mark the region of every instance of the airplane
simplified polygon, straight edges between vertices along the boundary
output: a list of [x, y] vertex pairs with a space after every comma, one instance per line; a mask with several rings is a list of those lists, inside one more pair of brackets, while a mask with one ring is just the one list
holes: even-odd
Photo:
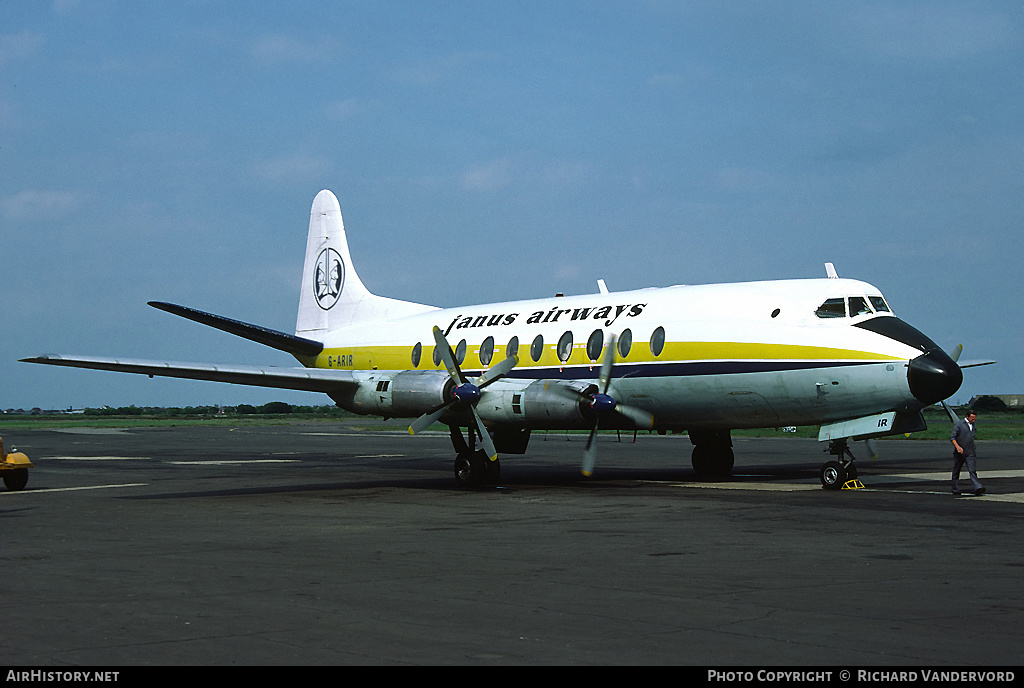
[[580, 468], [588, 477], [595, 469], [599, 428], [687, 433], [693, 446], [691, 464], [700, 479], [725, 480], [733, 469], [732, 429], [818, 425], [831, 457], [820, 469], [822, 487], [836, 490], [858, 475], [849, 442], [925, 430], [923, 408], [941, 403], [955, 422], [946, 400], [962, 386], [963, 369], [995, 361], [958, 362], [961, 346], [948, 355], [931, 339], [895, 315], [880, 291], [866, 282], [839, 277], [830, 262], [824, 278], [674, 286], [615, 292], [598, 279], [598, 293], [443, 308], [374, 295], [366, 288], [353, 267], [338, 200], [330, 190], [322, 190], [312, 203], [296, 325], [294, 335], [167, 302], [148, 302], [153, 307], [291, 354], [302, 366], [286, 367], [192, 363], [49, 354], [20, 360], [25, 362], [326, 393], [337, 406], [357, 414], [413, 419], [408, 432], [418, 434], [437, 423], [448, 425], [455, 453], [454, 472], [458, 485], [485, 485], [499, 482], [499, 454], [525, 454], [532, 430], [589, 430]]

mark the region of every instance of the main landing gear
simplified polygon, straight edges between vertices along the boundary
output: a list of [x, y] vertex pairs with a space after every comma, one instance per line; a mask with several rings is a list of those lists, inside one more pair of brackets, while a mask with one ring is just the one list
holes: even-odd
[[848, 481], [856, 479], [858, 475], [856, 467], [853, 463], [854, 457], [848, 445], [847, 438], [831, 440], [828, 450], [830, 454], [836, 458], [825, 463], [821, 468], [820, 477], [823, 488], [829, 490], [840, 490]]
[[734, 464], [734, 454], [729, 430], [690, 430], [688, 434], [694, 447], [691, 459], [692, 465], [699, 479], [706, 481], [726, 480], [731, 474]]
[[454, 473], [457, 484], [463, 486], [494, 485], [499, 481], [500, 473], [500, 464], [498, 459], [490, 460], [486, 451], [476, 449], [476, 431], [472, 426], [468, 428], [468, 443], [460, 427], [450, 425], [450, 433], [453, 445], [457, 453], [454, 465]]

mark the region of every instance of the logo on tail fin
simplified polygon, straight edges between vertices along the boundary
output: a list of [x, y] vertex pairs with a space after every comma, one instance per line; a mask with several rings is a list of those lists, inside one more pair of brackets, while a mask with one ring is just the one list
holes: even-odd
[[336, 303], [341, 293], [344, 282], [344, 275], [345, 271], [344, 264], [338, 252], [331, 248], [326, 248], [317, 257], [313, 287], [316, 300], [321, 309], [328, 310]]

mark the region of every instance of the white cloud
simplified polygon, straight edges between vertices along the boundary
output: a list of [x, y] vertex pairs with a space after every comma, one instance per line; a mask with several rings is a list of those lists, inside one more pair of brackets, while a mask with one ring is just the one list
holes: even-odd
[[1008, 17], [986, 11], [980, 5], [955, 3], [945, 7], [930, 3], [903, 7], [873, 6], [848, 15], [848, 28], [852, 30], [850, 38], [861, 47], [885, 56], [923, 62], [953, 60], [1011, 46], [1014, 42], [1014, 28]]
[[325, 114], [332, 119], [341, 120], [346, 120], [358, 116], [371, 110], [373, 106], [370, 102], [355, 97], [351, 97], [329, 103], [324, 109]]
[[464, 72], [470, 67], [495, 59], [491, 53], [480, 51], [463, 51], [424, 59], [414, 63], [398, 68], [394, 73], [395, 78], [400, 82], [423, 86], [430, 86], [445, 82]]
[[331, 42], [323, 39], [316, 39], [298, 38], [294, 36], [285, 34], [269, 34], [256, 39], [249, 45], [248, 51], [260, 64], [271, 65], [293, 63], [312, 63], [328, 58], [334, 53], [335, 47]]
[[776, 179], [773, 175], [762, 170], [749, 167], [723, 167], [715, 171], [712, 176], [713, 185], [720, 190], [728, 192], [750, 193], [755, 192], [763, 192], [775, 186]]
[[661, 89], [672, 90], [687, 88], [694, 88], [707, 83], [713, 76], [712, 69], [706, 65], [698, 64], [690, 64], [678, 70], [651, 74], [646, 81], [649, 86]]
[[545, 189], [563, 189], [579, 188], [594, 180], [595, 172], [591, 165], [583, 161], [575, 159], [543, 159], [535, 153], [524, 153], [519, 155], [501, 157], [469, 168], [460, 175], [459, 184], [464, 189], [472, 191], [498, 191], [517, 185], [525, 188], [538, 187]]
[[512, 166], [511, 160], [507, 158], [501, 158], [470, 168], [463, 173], [460, 178], [460, 183], [463, 188], [474, 191], [494, 191], [503, 189], [509, 186], [513, 181]]
[[52, 5], [54, 12], [59, 15], [66, 14], [78, 8], [81, 4], [79, 0], [53, 0]]
[[35, 219], [54, 220], [68, 216], [80, 206], [84, 198], [82, 193], [71, 191], [41, 190], [24, 190], [13, 195], [0, 199], [0, 213], [8, 219], [21, 220]]
[[0, 35], [0, 67], [11, 61], [31, 57], [44, 42], [42, 35], [25, 30], [15, 34]]
[[280, 184], [298, 181], [311, 181], [322, 180], [331, 169], [331, 162], [327, 158], [301, 153], [286, 155], [253, 164], [253, 173], [269, 182]]

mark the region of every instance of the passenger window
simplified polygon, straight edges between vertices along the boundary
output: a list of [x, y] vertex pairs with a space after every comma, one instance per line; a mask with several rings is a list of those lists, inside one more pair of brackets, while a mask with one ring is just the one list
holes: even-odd
[[464, 339], [459, 342], [456, 348], [455, 355], [455, 359], [457, 364], [461, 366], [465, 359], [466, 351], [466, 340]]
[[820, 318], [839, 318], [846, 317], [845, 303], [845, 299], [841, 298], [831, 298], [822, 303], [815, 312], [815, 315]]
[[849, 297], [849, 312], [852, 318], [853, 317], [864, 314], [869, 314], [872, 312], [865, 299], [865, 297]]
[[573, 342], [573, 337], [571, 331], [566, 331], [559, 339], [556, 349], [559, 360], [563, 363], [567, 362], [571, 353]]
[[479, 356], [480, 361], [483, 366], [488, 366], [493, 358], [494, 348], [494, 337], [488, 336], [481, 345]]
[[513, 357], [518, 355], [519, 340], [517, 336], [513, 336], [510, 340], [506, 348], [506, 357]]
[[598, 361], [600, 358], [603, 350], [604, 342], [604, 337], [602, 329], [596, 329], [590, 336], [588, 340], [586, 349], [588, 357], [591, 361]]
[[630, 352], [632, 341], [631, 329], [627, 328], [621, 334], [618, 340], [617, 347], [620, 358], [626, 358]]
[[422, 345], [419, 341], [413, 348], [411, 356], [411, 361], [414, 368], [418, 367], [420, 363], [422, 352]]
[[876, 312], [890, 312], [889, 308], [883, 297], [879, 296], [870, 296], [869, 298], [873, 307]]
[[530, 352], [533, 362], [538, 362], [543, 352], [544, 341], [542, 335], [537, 335], [531, 346]]
[[440, 366], [441, 362], [441, 349], [438, 345], [433, 348], [433, 353], [432, 357], [433, 361], [435, 367]]
[[652, 334], [650, 342], [650, 348], [655, 357], [660, 356], [663, 350], [665, 342], [665, 331], [663, 327], [659, 326]]

